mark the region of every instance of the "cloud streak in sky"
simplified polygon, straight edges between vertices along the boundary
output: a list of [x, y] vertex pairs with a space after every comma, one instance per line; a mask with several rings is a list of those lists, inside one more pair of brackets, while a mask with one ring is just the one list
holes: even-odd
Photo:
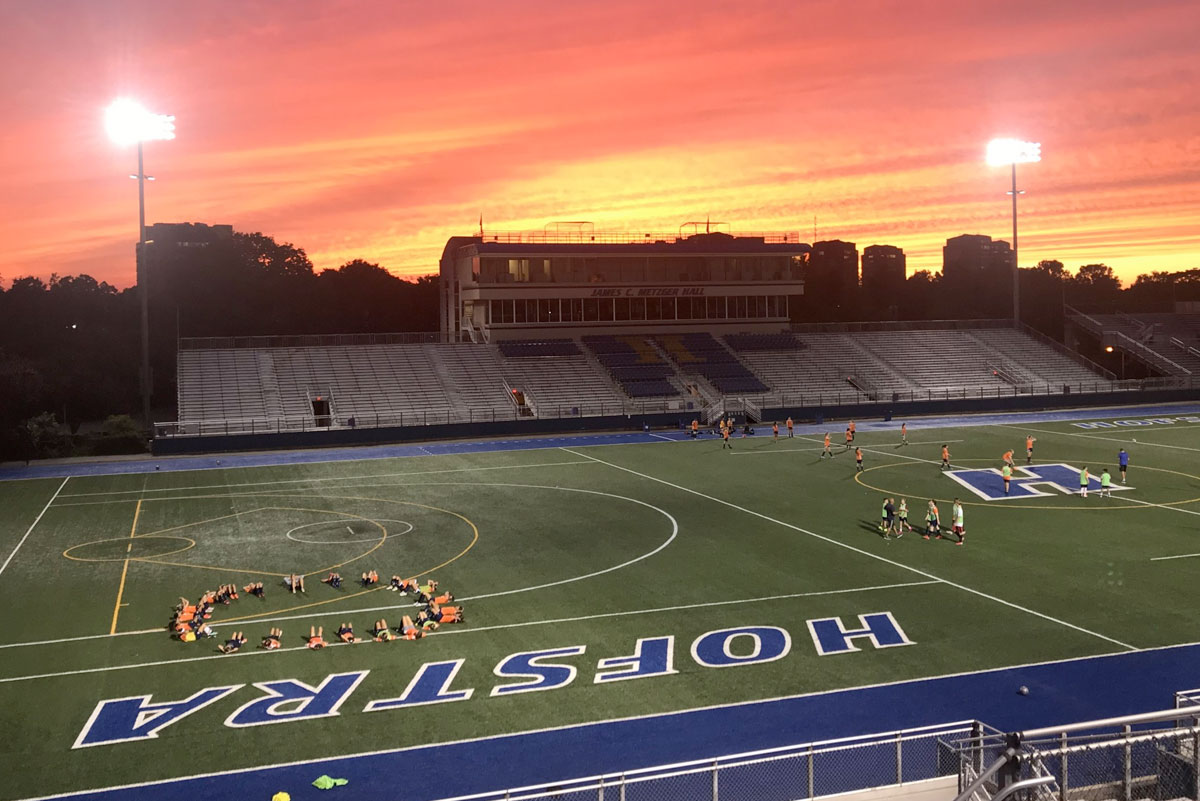
[[1094, 2], [1083, 13], [1068, 4], [896, 2], [604, 3], [516, 3], [213, 2], [202, 8], [124, 0], [100, 5], [71, 0], [17, 9], [0, 48], [0, 98], [10, 118], [0, 136], [0, 276], [84, 272], [124, 287], [133, 281], [136, 196], [133, 155], [104, 141], [99, 116], [110, 97], [129, 93], [178, 118], [179, 139], [147, 146], [148, 220], [229, 223], [305, 247], [320, 268], [363, 256], [405, 276], [432, 272], [447, 236], [475, 231], [480, 213], [489, 229], [536, 228], [557, 219], [592, 219], [598, 229], [675, 231], [681, 222], [713, 216], [740, 230], [793, 230], [810, 240], [815, 216], [819, 237], [904, 246], [912, 269], [939, 269], [943, 240], [963, 232], [1010, 236], [1009, 173], [983, 165], [983, 144], [997, 134], [1042, 140], [1045, 162], [1021, 168], [1021, 261], [1107, 262], [1127, 281], [1143, 271], [1200, 267], [1200, 67], [1193, 41], [1200, 13], [1188, 2]]

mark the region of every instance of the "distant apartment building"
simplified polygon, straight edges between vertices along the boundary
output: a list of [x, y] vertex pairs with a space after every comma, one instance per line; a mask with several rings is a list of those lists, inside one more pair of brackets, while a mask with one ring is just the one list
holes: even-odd
[[906, 277], [906, 256], [901, 248], [889, 245], [873, 245], [865, 248], [862, 255], [861, 282], [864, 294], [870, 297], [892, 297], [903, 288]]
[[992, 240], [990, 236], [974, 234], [964, 234], [947, 240], [943, 250], [943, 277], [951, 281], [998, 274], [1007, 274], [1013, 267], [1013, 253], [1009, 243], [1001, 240]]
[[147, 243], [151, 250], [162, 251], [171, 248], [205, 247], [215, 242], [231, 239], [233, 235], [233, 225], [222, 224], [210, 225], [202, 223], [156, 223], [146, 227]]

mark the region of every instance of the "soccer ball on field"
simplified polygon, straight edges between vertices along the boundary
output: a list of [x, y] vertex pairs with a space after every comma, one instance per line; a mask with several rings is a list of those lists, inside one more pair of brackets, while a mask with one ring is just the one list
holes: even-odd
[[1133, 437], [1132, 442], [1137, 442], [1136, 438], [1134, 438]]

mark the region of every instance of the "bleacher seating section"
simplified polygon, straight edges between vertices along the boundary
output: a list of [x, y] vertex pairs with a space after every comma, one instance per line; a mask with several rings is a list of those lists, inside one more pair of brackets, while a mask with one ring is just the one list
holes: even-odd
[[538, 348], [525, 347], [526, 343], [500, 343], [497, 347], [502, 372], [511, 387], [522, 391], [536, 413], [557, 416], [602, 414], [620, 408], [627, 399], [604, 369], [586, 357], [573, 341], [566, 340], [574, 350], [554, 346], [555, 353], [537, 353]]
[[769, 391], [769, 387], [744, 365], [714, 337], [707, 333], [688, 333], [657, 337], [658, 344], [679, 366], [684, 373], [698, 373], [719, 392], [725, 394], [759, 394]]
[[[342, 425], [352, 417], [364, 425], [488, 419], [488, 411], [508, 415], [516, 408], [507, 387], [523, 391], [535, 412], [550, 416], [618, 414], [630, 400], [660, 398], [671, 404], [704, 403], [703, 382], [722, 394], [757, 395], [761, 404], [802, 402], [820, 396], [859, 400], [867, 393], [882, 401], [892, 393], [917, 398], [968, 390], [1003, 392], [1094, 383], [1105, 380], [1064, 354], [1019, 331], [999, 328], [729, 335], [724, 343], [707, 334], [584, 337], [582, 347], [570, 339], [499, 344], [437, 344], [181, 350], [178, 357], [179, 421], [313, 419], [312, 397], [329, 395], [335, 424]], [[676, 402], [682, 388], [690, 395]]]
[[572, 356], [580, 354], [580, 350], [573, 340], [567, 339], [549, 339], [536, 341], [503, 341], [498, 344], [499, 350], [505, 357], [512, 358], [562, 356]]
[[593, 353], [600, 364], [604, 366], [630, 398], [642, 398], [674, 396], [679, 394], [679, 389], [668, 380], [676, 371], [643, 336], [614, 336], [599, 335], [583, 337], [583, 343]]
[[731, 349], [738, 352], [747, 351], [766, 351], [798, 349], [804, 347], [803, 343], [792, 333], [761, 334], [757, 333], [741, 333], [727, 335], [723, 338]]

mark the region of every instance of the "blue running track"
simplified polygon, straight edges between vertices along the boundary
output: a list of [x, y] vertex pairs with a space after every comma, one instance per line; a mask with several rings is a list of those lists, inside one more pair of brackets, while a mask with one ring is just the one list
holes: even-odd
[[[658, 431], [539, 437], [508, 439], [317, 449], [102, 461], [66, 462], [25, 466], [11, 465], [0, 468], [0, 480], [97, 476], [154, 472], [256, 467], [410, 457], [605, 445], [654, 443], [688, 439], [682, 431]], [[1200, 404], [1187, 403], [1149, 406], [1107, 407], [1055, 411], [919, 417], [909, 417], [888, 422], [876, 421], [859, 423], [858, 430], [863, 432], [897, 430], [902, 422], [907, 422], [911, 431], [935, 428], [1072, 421], [1131, 417], [1136, 418], [1200, 414]], [[838, 424], [796, 426], [796, 433], [813, 435], [840, 428]]]

